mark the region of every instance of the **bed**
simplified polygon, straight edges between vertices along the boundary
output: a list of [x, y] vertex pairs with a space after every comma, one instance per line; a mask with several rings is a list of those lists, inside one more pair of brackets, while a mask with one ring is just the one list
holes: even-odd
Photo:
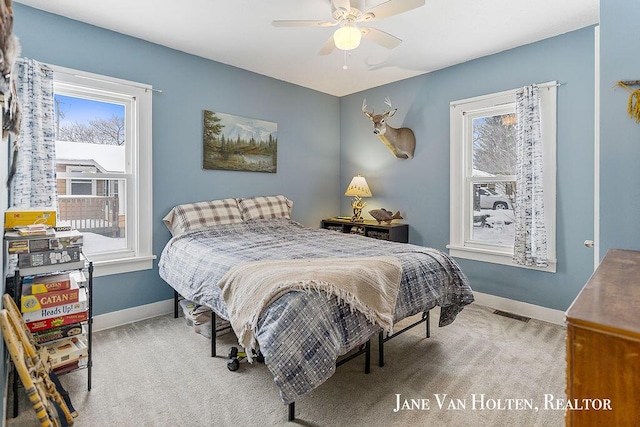
[[[401, 267], [398, 292], [393, 309], [392, 324], [419, 313], [427, 313], [436, 306], [440, 307], [439, 327], [449, 325], [466, 304], [473, 302], [473, 295], [467, 279], [453, 259], [437, 250], [416, 245], [383, 241], [357, 235], [307, 227], [289, 218], [293, 203], [284, 196], [266, 196], [242, 199], [229, 199], [176, 206], [164, 219], [173, 235], [163, 250], [159, 263], [160, 276], [182, 297], [211, 308], [215, 315], [225, 319], [230, 317], [219, 284], [231, 270], [252, 263], [274, 260], [303, 260], [320, 259], [330, 267], [331, 260], [391, 257], [398, 260]], [[283, 294], [261, 311], [253, 334], [278, 387], [283, 402], [290, 405], [289, 419], [296, 399], [319, 386], [333, 374], [339, 357], [364, 345], [373, 336], [378, 336], [381, 344], [391, 335], [336, 295], [315, 290], [296, 290]]]

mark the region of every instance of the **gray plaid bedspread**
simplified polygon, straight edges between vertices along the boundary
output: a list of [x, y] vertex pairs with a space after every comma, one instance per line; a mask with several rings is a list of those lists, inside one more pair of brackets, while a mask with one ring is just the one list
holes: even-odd
[[[392, 255], [400, 259], [403, 271], [394, 317], [396, 322], [412, 315], [429, 310], [436, 306], [441, 306], [439, 326], [449, 325], [463, 308], [474, 300], [467, 278], [452, 258], [437, 250], [415, 245], [382, 241], [366, 237], [321, 229], [313, 229], [288, 219], [270, 219], [223, 225], [187, 233], [171, 239], [164, 249], [159, 262], [159, 275], [183, 297], [211, 308], [221, 317], [229, 319], [217, 283], [231, 267], [243, 262], [279, 259], [319, 258]], [[285, 294], [266, 309], [260, 317], [256, 336], [267, 365], [273, 374], [284, 403], [289, 403], [323, 383], [334, 373], [337, 358], [368, 340], [379, 328], [368, 322], [361, 313], [352, 311], [325, 293], [296, 291]]]

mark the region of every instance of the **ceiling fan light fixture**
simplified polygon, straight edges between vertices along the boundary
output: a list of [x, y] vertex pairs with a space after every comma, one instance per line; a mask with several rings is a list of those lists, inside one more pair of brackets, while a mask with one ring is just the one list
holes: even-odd
[[358, 47], [361, 41], [362, 36], [360, 30], [352, 24], [349, 23], [335, 31], [333, 37], [335, 45], [338, 49], [345, 50], [352, 50]]

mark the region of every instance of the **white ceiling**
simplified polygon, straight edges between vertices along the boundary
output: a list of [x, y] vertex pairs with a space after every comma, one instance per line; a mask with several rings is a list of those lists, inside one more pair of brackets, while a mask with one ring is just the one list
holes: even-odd
[[[347, 70], [343, 69], [345, 53], [337, 49], [327, 56], [318, 56], [318, 51], [336, 28], [276, 28], [270, 23], [274, 20], [332, 20], [330, 0], [184, 0], [180, 1], [158, 0], [15, 0], [20, 3], [189, 53], [333, 95], [342, 96], [425, 73], [595, 24], [599, 22], [599, 0], [426, 0], [426, 5], [417, 9], [370, 23], [366, 25], [391, 33], [404, 41], [397, 48], [389, 50], [364, 39], [359, 47], [346, 56]], [[384, 0], [368, 0], [367, 8], [380, 4]]]

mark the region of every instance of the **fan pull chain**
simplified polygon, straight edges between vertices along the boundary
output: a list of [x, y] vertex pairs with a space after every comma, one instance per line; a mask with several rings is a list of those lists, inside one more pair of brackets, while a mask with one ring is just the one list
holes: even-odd
[[347, 70], [348, 69], [347, 60], [347, 56], [351, 57], [351, 52], [349, 51], [343, 51], [344, 53], [344, 57], [343, 70]]

